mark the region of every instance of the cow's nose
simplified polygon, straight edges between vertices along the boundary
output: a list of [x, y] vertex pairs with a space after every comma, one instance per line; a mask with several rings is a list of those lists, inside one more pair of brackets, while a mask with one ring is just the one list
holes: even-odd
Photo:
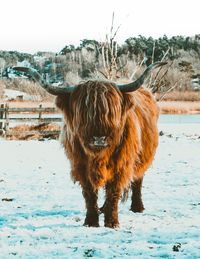
[[93, 145], [96, 146], [107, 146], [106, 136], [93, 136]]

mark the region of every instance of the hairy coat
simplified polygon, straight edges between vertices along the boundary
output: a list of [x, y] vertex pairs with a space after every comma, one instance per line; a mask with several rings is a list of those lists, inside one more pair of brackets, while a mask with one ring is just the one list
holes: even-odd
[[[99, 188], [105, 186], [106, 190], [106, 200], [102, 210], [105, 214], [105, 226], [114, 227], [118, 226], [117, 210], [118, 200], [131, 186], [134, 188], [134, 181], [139, 191], [135, 194], [136, 204], [132, 203], [132, 210], [142, 211], [143, 207], [140, 192], [143, 175], [146, 170], [152, 162], [158, 143], [158, 135], [157, 126], [158, 110], [157, 105], [151, 93], [143, 87], [132, 93], [121, 93], [113, 83], [94, 81], [89, 81], [78, 86], [75, 91], [65, 96], [58, 96], [56, 102], [57, 106], [61, 109], [64, 115], [65, 123], [63, 128], [61, 140], [65, 149], [67, 155], [71, 162], [71, 174], [74, 181], [78, 181], [83, 189], [83, 194], [86, 200], [86, 206], [89, 213], [84, 224], [91, 226], [98, 225], [98, 207], [95, 200], [94, 204], [87, 204], [92, 195], [97, 198], [97, 192]], [[107, 141], [107, 146], [101, 147], [91, 146], [91, 138], [94, 136], [105, 136]], [[115, 212], [112, 212], [112, 206], [116, 207]]]
[[[71, 174], [74, 181], [78, 181], [81, 186], [86, 205], [86, 211], [85, 225], [90, 226], [99, 226], [99, 213], [104, 213], [105, 219], [105, 226], [113, 228], [119, 226], [118, 217], [118, 203], [120, 199], [125, 200], [128, 190], [132, 190], [131, 205], [132, 212], [142, 212], [144, 209], [141, 194], [142, 181], [144, 173], [152, 162], [158, 143], [158, 134], [157, 127], [158, 109], [155, 101], [151, 93], [141, 86], [152, 69], [160, 67], [166, 64], [166, 62], [155, 62], [146, 68], [142, 75], [136, 81], [123, 85], [117, 85], [113, 83], [101, 81], [90, 81], [74, 86], [69, 86], [55, 87], [47, 82], [35, 69], [24, 67], [14, 67], [13, 69], [19, 72], [25, 73], [34, 80], [40, 83], [43, 88], [49, 93], [57, 96], [56, 101], [57, 106], [61, 109], [64, 115], [64, 126], [62, 131], [61, 138], [65, 151], [71, 163]], [[99, 209], [97, 204], [98, 198], [98, 191], [100, 187], [105, 187], [105, 201], [103, 207]]]

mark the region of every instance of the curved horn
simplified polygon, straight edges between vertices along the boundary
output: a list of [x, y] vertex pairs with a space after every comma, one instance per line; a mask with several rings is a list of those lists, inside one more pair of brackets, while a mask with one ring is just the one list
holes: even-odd
[[35, 82], [37, 82], [49, 93], [53, 95], [57, 95], [64, 94], [68, 93], [73, 92], [76, 87], [74, 86], [63, 86], [65, 87], [58, 86], [54, 86], [50, 84], [45, 80], [42, 78], [41, 74], [38, 73], [36, 69], [25, 67], [12, 67], [14, 70], [27, 73], [28, 77], [32, 78]]
[[154, 68], [156, 68], [167, 64], [167, 62], [156, 62], [148, 66], [146, 70], [144, 72], [138, 79], [133, 82], [127, 84], [121, 85], [117, 85], [117, 86], [121, 92], [131, 92], [135, 91], [141, 87], [144, 82], [145, 78], [149, 75], [150, 71]]

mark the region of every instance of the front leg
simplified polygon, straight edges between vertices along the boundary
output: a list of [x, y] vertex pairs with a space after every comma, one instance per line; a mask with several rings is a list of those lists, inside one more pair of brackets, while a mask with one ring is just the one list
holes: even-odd
[[104, 213], [105, 217], [104, 223], [105, 227], [107, 227], [114, 228], [119, 227], [118, 214], [118, 205], [121, 192], [117, 185], [113, 182], [106, 185], [106, 198], [102, 211]]
[[97, 203], [98, 195], [98, 190], [94, 190], [90, 182], [88, 182], [82, 186], [82, 192], [85, 199], [86, 207], [87, 213], [86, 211], [86, 216], [84, 224], [84, 226], [95, 227], [99, 227], [99, 212]]
[[132, 196], [131, 211], [136, 212], [143, 212], [144, 208], [142, 200], [142, 196], [141, 192], [142, 186], [142, 182], [143, 178], [139, 179], [135, 181], [131, 184], [132, 194]]

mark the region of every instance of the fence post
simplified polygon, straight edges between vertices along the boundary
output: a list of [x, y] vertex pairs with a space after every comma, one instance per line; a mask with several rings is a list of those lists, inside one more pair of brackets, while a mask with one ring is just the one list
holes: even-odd
[[[42, 111], [39, 111], [39, 122], [41, 120], [42, 116]], [[40, 104], [39, 107], [40, 110], [42, 108], [42, 104]]]
[[5, 134], [7, 133], [5, 132], [9, 130], [9, 107], [8, 103], [6, 103], [5, 108], [5, 124], [4, 126]]
[[[4, 111], [0, 111], [0, 119], [3, 119], [4, 115]], [[3, 130], [3, 121], [1, 121], [0, 124], [0, 131]], [[1, 103], [0, 108], [4, 109], [4, 104], [2, 104]]]

